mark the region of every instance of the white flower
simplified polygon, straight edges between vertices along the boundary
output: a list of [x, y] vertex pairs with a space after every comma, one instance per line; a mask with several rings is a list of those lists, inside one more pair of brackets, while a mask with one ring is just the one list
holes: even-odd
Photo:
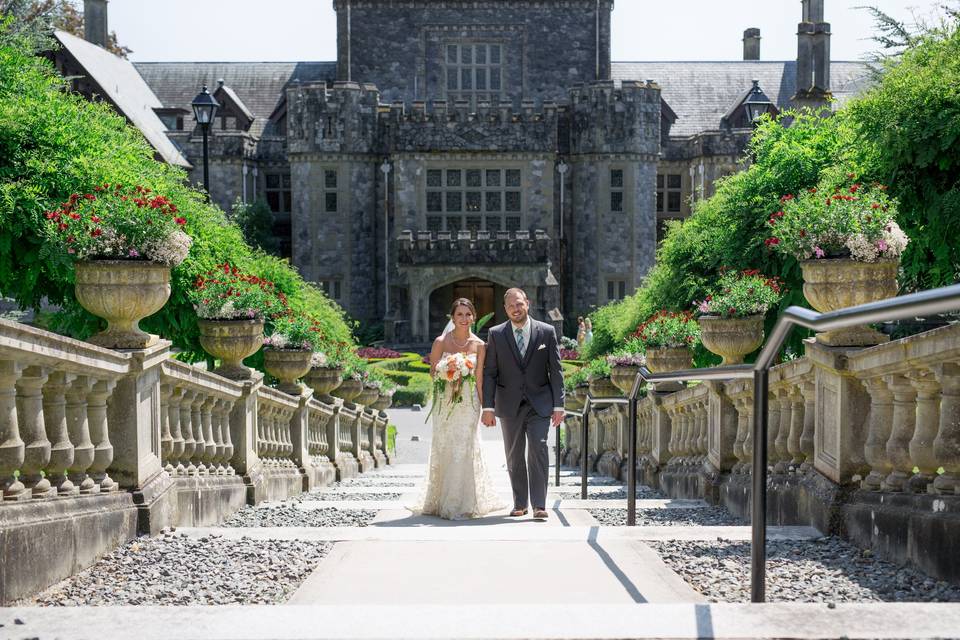
[[290, 343], [288, 336], [281, 333], [275, 333], [263, 340], [265, 345], [275, 349], [284, 349], [288, 347]]
[[322, 352], [317, 351], [313, 353], [311, 357], [311, 367], [316, 368], [325, 367], [328, 362], [327, 356]]
[[882, 254], [886, 257], [896, 258], [900, 256], [906, 248], [909, 242], [909, 238], [896, 222], [891, 221], [884, 227], [883, 238], [886, 247]]
[[872, 242], [863, 234], [853, 234], [846, 241], [846, 247], [850, 250], [852, 258], [855, 260], [865, 262], [873, 262], [877, 260], [880, 254], [876, 245]]
[[191, 237], [181, 230], [177, 230], [164, 238], [150, 242], [144, 247], [142, 253], [152, 261], [168, 265], [173, 267], [179, 265], [188, 255], [192, 242]]

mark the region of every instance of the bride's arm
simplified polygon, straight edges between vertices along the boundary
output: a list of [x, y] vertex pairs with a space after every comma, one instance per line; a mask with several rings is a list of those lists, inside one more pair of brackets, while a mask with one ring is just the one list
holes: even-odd
[[436, 367], [443, 354], [443, 337], [438, 337], [434, 341], [430, 355], [430, 375], [432, 379], [435, 375]]
[[475, 373], [476, 389], [481, 406], [483, 401], [483, 375], [485, 359], [486, 344], [481, 341], [477, 346], [477, 359]]

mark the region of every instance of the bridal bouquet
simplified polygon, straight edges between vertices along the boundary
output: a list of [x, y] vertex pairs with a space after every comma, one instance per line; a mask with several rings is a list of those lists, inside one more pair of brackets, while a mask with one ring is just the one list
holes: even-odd
[[476, 356], [460, 353], [444, 354], [437, 364], [434, 375], [433, 384], [433, 403], [427, 419], [442, 402], [449, 384], [452, 390], [451, 398], [454, 405], [463, 403], [463, 392], [464, 384], [476, 380]]

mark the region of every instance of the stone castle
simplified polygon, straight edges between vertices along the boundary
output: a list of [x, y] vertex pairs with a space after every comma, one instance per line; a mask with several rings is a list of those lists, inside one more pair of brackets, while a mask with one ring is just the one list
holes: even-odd
[[[442, 329], [451, 300], [464, 295], [476, 301], [479, 312], [503, 313], [500, 299], [505, 288], [519, 285], [530, 293], [534, 315], [557, 324], [635, 291], [652, 264], [666, 221], [687, 216], [694, 201], [712, 194], [714, 180], [741, 169], [752, 128], [744, 103], [757, 83], [772, 113], [793, 106], [841, 102], [869, 81], [864, 63], [830, 62], [830, 25], [824, 21], [824, 0], [803, 0], [796, 61], [761, 62], [759, 29], [744, 31], [744, 60], [731, 62], [611, 62], [612, 0], [333, 0], [339, 26], [337, 62], [257, 63], [137, 63], [133, 66], [154, 99], [156, 149], [172, 142], [198, 183], [202, 172], [201, 138], [189, 105], [201, 86], [208, 83], [221, 106], [210, 146], [211, 197], [227, 210], [237, 200], [267, 199], [284, 252], [307, 279], [318, 283], [356, 319], [385, 323], [390, 342], [423, 343]], [[88, 81], [75, 87], [93, 94], [101, 89], [89, 42], [62, 36], [65, 48], [58, 65]], [[89, 41], [106, 33], [106, 0], [86, 0]]]

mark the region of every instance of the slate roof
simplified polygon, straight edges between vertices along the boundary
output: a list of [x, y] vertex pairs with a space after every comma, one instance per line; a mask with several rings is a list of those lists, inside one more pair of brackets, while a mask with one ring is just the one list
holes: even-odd
[[257, 137], [262, 132], [270, 116], [282, 98], [285, 86], [296, 77], [302, 82], [334, 80], [336, 72], [336, 62], [140, 62], [133, 64], [165, 106], [183, 108], [192, 113], [191, 102], [205, 83], [212, 92], [216, 89], [218, 80], [223, 79], [225, 84], [254, 116], [254, 122], [249, 132]]
[[190, 164], [179, 150], [166, 135], [166, 128], [153, 109], [164, 106], [130, 62], [82, 39], [62, 31], [56, 31], [54, 35], [68, 53], [72, 55], [89, 76], [104, 92], [104, 97], [114, 104], [117, 110], [135, 126], [164, 161], [170, 164], [191, 169]]
[[[671, 136], [687, 136], [719, 128], [721, 119], [728, 110], [743, 97], [744, 92], [751, 87], [753, 79], [758, 79], [762, 90], [779, 109], [788, 108], [796, 86], [796, 62], [750, 61], [715, 62], [682, 61], [670, 62], [612, 62], [612, 76], [615, 81], [652, 79], [661, 85], [663, 98], [677, 114], [678, 119], [671, 129]], [[831, 64], [831, 88], [839, 106], [871, 84], [867, 63], [834, 61]]]

